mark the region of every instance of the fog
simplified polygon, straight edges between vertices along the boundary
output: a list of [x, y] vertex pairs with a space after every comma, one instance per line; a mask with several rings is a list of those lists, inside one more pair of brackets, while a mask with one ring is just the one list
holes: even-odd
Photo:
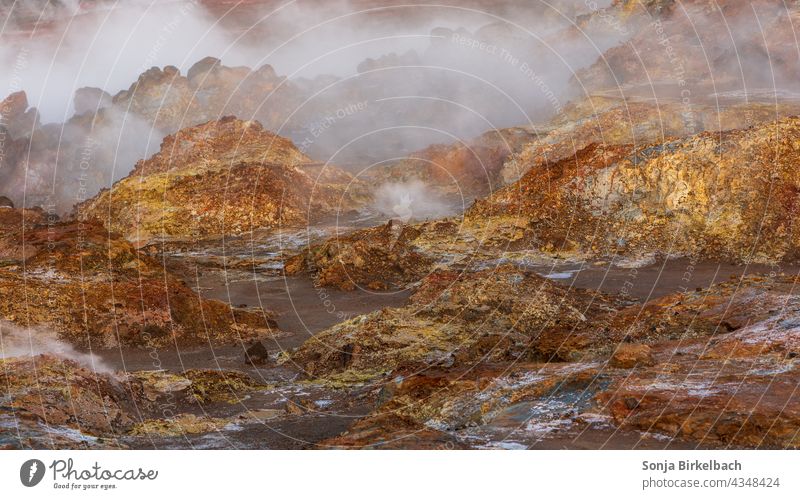
[[414, 181], [383, 184], [376, 190], [374, 208], [388, 218], [405, 222], [440, 218], [451, 215], [456, 211], [456, 207], [448, 205], [438, 199], [436, 193], [423, 182], [418, 180]]
[[[602, 69], [611, 68], [605, 85], [613, 87], [634, 77], [647, 83], [649, 56], [636, 55], [636, 27], [604, 13], [611, 1], [561, 0], [525, 2], [480, 0], [444, 1], [432, 6], [423, 2], [378, 0], [270, 0], [242, 2], [207, 0], [131, 0], [59, 1], [29, 0], [0, 3], [0, 96], [24, 90], [39, 124], [52, 124], [28, 143], [2, 142], [0, 180], [4, 193], [17, 202], [54, 204], [59, 212], [68, 213], [74, 203], [125, 176], [139, 159], [153, 153], [166, 133], [227, 114], [260, 121], [268, 128], [297, 142], [315, 159], [354, 169], [405, 155], [434, 143], [463, 141], [495, 128], [541, 124], [563, 111], [567, 103], [592, 91]], [[778, 66], [792, 54], [773, 60], [757, 46], [766, 21], [780, 6], [764, 7], [760, 4], [752, 9], [743, 8], [725, 18], [730, 39], [699, 31], [684, 21], [665, 26], [665, 33], [692, 73], [703, 70], [697, 48], [698, 40], [714, 60], [726, 61], [743, 75], [742, 86], [796, 81], [797, 72]], [[96, 107], [102, 119], [75, 119], [74, 92], [88, 86], [107, 92]], [[211, 55], [233, 70], [221, 77], [184, 78], [196, 62]], [[182, 73], [158, 85], [134, 84], [147, 69], [174, 66]], [[275, 81], [253, 86], [242, 75], [268, 65], [274, 69]], [[719, 26], [722, 21], [711, 11], [691, 11], [693, 18]], [[82, 159], [87, 143], [92, 144], [91, 174], [86, 182]], [[612, 46], [631, 51], [622, 63], [606, 56]], [[639, 36], [653, 38], [653, 29], [644, 29]], [[333, 123], [320, 133], [315, 128], [322, 122]], [[181, 109], [183, 101], [197, 103], [196, 107]], [[675, 16], [686, 16], [681, 3]], [[82, 184], [81, 195], [76, 194], [75, 182]], [[0, 125], [11, 127], [6, 114]], [[581, 72], [598, 65], [596, 73]], [[342, 113], [356, 105], [359, 112]], [[636, 70], [637, 56], [644, 66]]]
[[56, 333], [44, 327], [28, 328], [21, 328], [0, 319], [0, 358], [30, 357], [45, 354], [73, 361], [92, 371], [102, 373], [114, 373], [113, 369], [97, 357], [88, 353], [79, 352], [69, 344], [58, 339]]
[[[244, 13], [226, 10], [227, 4], [210, 11], [215, 2], [135, 0], [117, 1], [106, 0], [81, 8], [78, 2], [17, 2], [5, 12], [0, 64], [17, 69], [0, 75], [0, 90], [25, 89], [31, 105], [37, 108], [44, 123], [66, 121], [72, 113], [72, 95], [81, 87], [99, 87], [112, 94], [129, 87], [143, 71], [154, 66], [174, 65], [185, 73], [195, 62], [207, 56], [220, 57], [226, 65], [256, 68], [267, 63], [289, 78], [313, 78], [320, 75], [351, 76], [365, 59], [417, 51], [421, 64], [462, 71], [466, 80], [471, 74], [494, 79], [485, 86], [521, 86], [527, 82], [523, 74], [514, 74], [501, 58], [502, 43], [493, 54], [484, 47], [470, 45], [475, 32], [488, 25], [499, 24], [496, 35], [514, 45], [505, 48], [518, 59], [533, 49], [560, 53], [557, 58], [573, 59], [577, 54], [563, 53], [571, 48], [552, 45], [545, 37], [571, 24], [569, 18], [583, 2], [554, 2], [555, 9], [536, 2], [512, 12], [506, 2], [487, 2], [483, 9], [455, 6], [429, 7], [391, 7], [392, 2], [375, 2], [381, 9], [362, 3], [357, 7], [345, 1], [320, 2], [310, 1], [261, 2]], [[595, 33], [591, 44], [582, 44], [580, 59], [592, 62], [600, 54], [589, 51], [595, 43], [602, 51], [608, 34]], [[460, 29], [464, 39], [458, 40], [431, 34], [433, 28]], [[561, 68], [548, 68], [546, 72], [569, 70], [560, 61]], [[433, 41], [437, 48], [426, 56]], [[16, 64], [22, 53], [23, 66]]]
[[[163, 124], [162, 116], [181, 115], [168, 94], [148, 94], [148, 89], [131, 85], [150, 67], [176, 66], [184, 76], [199, 59], [213, 55], [226, 66], [256, 69], [267, 64], [289, 79], [276, 90], [267, 90], [236, 106], [237, 81], [222, 89], [193, 81], [187, 98], [203, 99], [216, 92], [218, 101], [229, 100], [238, 118], [259, 120], [278, 133], [305, 144], [308, 154], [323, 161], [335, 154], [343, 166], [402, 156], [445, 138], [467, 139], [490, 129], [543, 120], [559, 111], [568, 97], [565, 90], [575, 67], [595, 61], [600, 51], [621, 40], [613, 30], [599, 30], [589, 39], [561, 44], [556, 33], [572, 25], [574, 16], [587, 9], [583, 2], [534, 3], [521, 7], [512, 2], [455, 2], [451, 5], [410, 7], [402, 2], [293, 1], [244, 3], [238, 8], [214, 0], [157, 2], [152, 0], [46, 2], [42, 0], [5, 4], [0, 63], [11, 70], [0, 73], [0, 94], [24, 90], [31, 111], [46, 128], [30, 142], [7, 149], [30, 151], [15, 161], [7, 153], [1, 175], [6, 193], [18, 203], [52, 205], [59, 213], [68, 213], [73, 205], [127, 174], [137, 161], [154, 152], [164, 135], [231, 111], [205, 106], [205, 113], [186, 112], [182, 120]], [[95, 111], [107, 106], [99, 120], [75, 119], [75, 92], [88, 86], [103, 90], [107, 97], [98, 102]], [[366, 109], [307, 140], [314, 125], [356, 102], [367, 102]], [[143, 107], [163, 106], [148, 114], [135, 107], [143, 98], [152, 101]], [[131, 88], [128, 100], [111, 97]], [[88, 181], [85, 157], [91, 148]]]

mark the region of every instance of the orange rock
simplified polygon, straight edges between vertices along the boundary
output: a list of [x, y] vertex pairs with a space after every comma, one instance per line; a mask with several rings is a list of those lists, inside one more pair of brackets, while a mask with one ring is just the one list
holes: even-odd
[[612, 367], [627, 369], [639, 366], [649, 366], [653, 365], [654, 361], [652, 356], [650, 346], [642, 344], [623, 344], [618, 345], [611, 358], [610, 363]]
[[181, 130], [165, 139], [160, 152], [148, 159], [139, 162], [131, 174], [94, 198], [76, 207], [79, 215], [103, 221], [108, 228], [141, 245], [156, 238], [196, 239], [248, 233], [259, 228], [303, 226], [354, 208], [363, 202], [361, 184], [345, 173], [328, 165], [314, 177], [303, 169], [316, 166], [290, 141], [266, 131], [259, 123], [228, 117]]

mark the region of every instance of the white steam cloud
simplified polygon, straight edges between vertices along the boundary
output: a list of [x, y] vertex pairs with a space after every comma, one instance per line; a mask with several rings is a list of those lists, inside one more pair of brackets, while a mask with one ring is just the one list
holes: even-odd
[[456, 210], [451, 206], [438, 199], [435, 194], [423, 181], [413, 180], [408, 182], [388, 183], [378, 188], [375, 195], [374, 208], [386, 217], [404, 222], [440, 218], [454, 214]]
[[[197, 123], [200, 115], [182, 115], [182, 100], [201, 102], [203, 122], [221, 112], [261, 121], [268, 128], [297, 142], [313, 158], [358, 170], [365, 165], [408, 155], [433, 143], [466, 141], [490, 129], [543, 123], [585, 92], [613, 90], [617, 83], [624, 83], [634, 55], [617, 60], [607, 50], [615, 46], [619, 55], [632, 36], [654, 37], [652, 27], [641, 30], [616, 13], [592, 16], [613, 3], [609, 0], [550, 0], [546, 2], [520, 2], [513, 0], [445, 0], [441, 2], [314, 0], [265, 0], [257, 2], [224, 2], [216, 0], [94, 0], [30, 0], [0, 3], [0, 98], [23, 89], [47, 131], [31, 145], [6, 143], [0, 152], [0, 194], [19, 202], [24, 195], [27, 204], [49, 202], [65, 213], [76, 201], [75, 176], [87, 197], [130, 172], [136, 161], [153, 153], [163, 135]], [[663, 29], [689, 76], [695, 74], [698, 46], [725, 66], [742, 66], [742, 86], [797, 81], [796, 55], [769, 40], [770, 34], [790, 26], [782, 6], [757, 6], [725, 17], [733, 33], [729, 40], [699, 36], [687, 22], [666, 22]], [[233, 70], [188, 89], [188, 95], [169, 90], [170, 83], [135, 96], [147, 102], [129, 112], [130, 100], [121, 99], [110, 105], [113, 96], [127, 89], [150, 67], [176, 66], [184, 76], [196, 62], [211, 55]], [[86, 104], [74, 101], [75, 92], [86, 87], [102, 89], [107, 116], [87, 130], [87, 119], [77, 120], [72, 115]], [[269, 65], [288, 79], [274, 91], [266, 84], [253, 93], [244, 78], [227, 86], [219, 81]], [[89, 135], [95, 145], [92, 177], [87, 183], [82, 166]], [[715, 13], [692, 13], [703, 24], [721, 24]], [[313, 125], [337, 116], [334, 125], [320, 132]], [[603, 77], [609, 81], [605, 88], [581, 88]], [[204, 107], [206, 102], [225, 102], [230, 96], [231, 107]], [[358, 113], [337, 118], [355, 103], [361, 103]], [[767, 23], [767, 43], [759, 42], [761, 22]], [[718, 75], [735, 83], [739, 75]], [[164, 116], [153, 116], [163, 103]], [[251, 98], [243, 102], [237, 91]], [[672, 17], [681, 20], [681, 9]], [[35, 157], [21, 157], [33, 150]]]
[[67, 343], [58, 339], [56, 333], [43, 327], [29, 328], [21, 328], [6, 321], [0, 320], [0, 359], [20, 357], [31, 357], [42, 354], [46, 354], [74, 361], [95, 372], [110, 374], [114, 372], [112, 368], [97, 357], [91, 354], [80, 352]]
[[[30, 109], [22, 128], [15, 117], [1, 123], [17, 136], [45, 124], [29, 143], [6, 143], [0, 170], [0, 191], [18, 204], [54, 206], [58, 213], [68, 213], [73, 205], [129, 173], [137, 160], [151, 155], [171, 128], [162, 129], [161, 118], [129, 111], [127, 99], [112, 105], [112, 96], [127, 89], [150, 67], [176, 66], [184, 76], [196, 62], [208, 56], [219, 58], [225, 66], [256, 69], [268, 64], [290, 81], [272, 97], [268, 91], [234, 110], [241, 119], [259, 119], [269, 128], [302, 144], [311, 156], [323, 161], [334, 154], [340, 166], [361, 165], [403, 156], [437, 142], [468, 139], [487, 130], [545, 119], [558, 111], [567, 98], [564, 90], [575, 68], [593, 62], [602, 50], [621, 40], [614, 30], [594, 29], [592, 38], [562, 40], [558, 32], [572, 25], [570, 20], [588, 8], [581, 2], [566, 0], [520, 6], [510, 1], [469, 1], [437, 6], [418, 6], [311, 0], [228, 3], [209, 0], [158, 1], [154, 0], [100, 0], [93, 2], [29, 0], [0, 7], [0, 65], [0, 97], [24, 89]], [[149, 110], [162, 106], [174, 128], [194, 125], [198, 115], [181, 118], [180, 97], [164, 90], [168, 85], [148, 94], [146, 88], [136, 91]], [[338, 121], [320, 137], [313, 133], [313, 125], [355, 102], [365, 102], [363, 111]], [[195, 98], [202, 102], [212, 92], [236, 92], [234, 87], [195, 88]], [[85, 117], [104, 107], [103, 119], [93, 121]], [[202, 121], [228, 110], [213, 110]]]

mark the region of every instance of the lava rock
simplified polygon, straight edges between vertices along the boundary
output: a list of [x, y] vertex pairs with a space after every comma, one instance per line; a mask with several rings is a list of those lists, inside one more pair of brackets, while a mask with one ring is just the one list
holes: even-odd
[[245, 353], [245, 363], [249, 365], [264, 365], [269, 359], [269, 352], [261, 341], [256, 342], [247, 349]]

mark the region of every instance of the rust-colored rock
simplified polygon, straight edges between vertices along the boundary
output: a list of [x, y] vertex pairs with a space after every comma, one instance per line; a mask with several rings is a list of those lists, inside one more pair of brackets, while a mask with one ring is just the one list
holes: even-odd
[[147, 160], [140, 161], [129, 176], [79, 207], [78, 214], [103, 220], [107, 227], [140, 244], [156, 238], [181, 238], [190, 239], [247, 233], [260, 228], [300, 226], [355, 208], [361, 191], [357, 183], [350, 185], [351, 176], [341, 172], [338, 177], [326, 170], [314, 177], [302, 169], [312, 162], [290, 142], [267, 131], [257, 122], [238, 120], [230, 117], [185, 129], [165, 139], [160, 152]]
[[[202, 299], [175, 276], [164, 269], [158, 261], [137, 251], [131, 244], [106, 230], [96, 222], [62, 222], [50, 220], [40, 211], [0, 209], [0, 220], [4, 225], [3, 235], [0, 239], [0, 298], [0, 317], [25, 327], [37, 325], [50, 328], [75, 345], [101, 347], [120, 345], [154, 347], [177, 344], [236, 343], [268, 332], [276, 325], [269, 314], [239, 310], [217, 301]], [[23, 235], [23, 223], [27, 228]]]
[[661, 433], [672, 439], [687, 440], [700, 445], [719, 447], [776, 448], [796, 448], [800, 446], [796, 431], [800, 420], [800, 399], [796, 392], [797, 367], [794, 362], [774, 353], [765, 355], [781, 337], [789, 340], [789, 349], [798, 343], [798, 334], [793, 330], [762, 330], [757, 341], [746, 333], [733, 332], [722, 335], [719, 341], [750, 343], [749, 355], [742, 351], [732, 357], [720, 359], [706, 358], [702, 353], [708, 342], [695, 340], [683, 345], [665, 344], [656, 348], [655, 355], [664, 362], [650, 369], [638, 369], [629, 376], [617, 380], [597, 397], [599, 402], [609, 412], [620, 427]]
[[29, 136], [34, 133], [40, 124], [40, 120], [38, 112], [35, 108], [28, 108], [28, 100], [25, 91], [18, 91], [10, 95], [0, 102], [0, 128], [7, 130], [11, 137], [14, 138]]
[[468, 142], [459, 142], [448, 145], [432, 145], [421, 151], [412, 154], [407, 158], [375, 174], [376, 179], [383, 182], [405, 182], [413, 180], [421, 180], [428, 186], [435, 187], [439, 194], [454, 199], [466, 198], [469, 204], [477, 196], [484, 196], [503, 185], [504, 181], [500, 174], [506, 161], [515, 153], [520, 152], [525, 146], [536, 138], [537, 134], [526, 128], [508, 128], [488, 132]]
[[651, 366], [654, 362], [651, 354], [651, 350], [648, 345], [640, 344], [628, 344], [624, 343], [617, 346], [610, 360], [610, 366], [625, 369], [633, 368], [639, 366]]
[[[133, 424], [136, 411], [136, 403], [146, 402], [141, 398], [141, 386], [127, 384], [107, 375], [94, 372], [74, 362], [44, 355], [31, 358], [0, 359], [3, 370], [3, 381], [11, 398], [1, 412], [13, 409], [19, 418], [31, 418], [53, 427], [70, 427], [89, 434], [103, 435], [111, 439], [123, 432]], [[39, 445], [48, 445], [45, 441]]]
[[448, 367], [523, 359], [531, 355], [530, 343], [553, 327], [568, 331], [591, 323], [592, 318], [614, 309], [615, 301], [599, 293], [569, 289], [537, 275], [508, 265], [477, 272], [462, 273], [451, 271], [435, 272], [425, 278], [411, 299], [411, 305], [401, 309], [387, 309], [337, 325], [310, 339], [293, 355], [293, 359], [309, 373], [318, 376], [347, 370], [364, 371], [423, 370], [438, 366]]
[[796, 257], [798, 245], [795, 211], [797, 185], [796, 168], [800, 151], [800, 119], [788, 118], [757, 127], [720, 133], [704, 133], [684, 139], [646, 146], [626, 146], [592, 145], [580, 151], [575, 157], [531, 170], [517, 182], [478, 202], [466, 215], [474, 223], [524, 226], [526, 241], [547, 252], [568, 250], [590, 255], [627, 254], [689, 254], [707, 258], [734, 261], [772, 262]]
[[421, 279], [432, 269], [433, 261], [420, 252], [411, 242], [420, 234], [416, 227], [391, 220], [384, 225], [332, 238], [320, 245], [312, 247], [303, 255], [294, 256], [287, 259], [285, 269], [288, 274], [293, 274], [309, 269], [314, 276], [316, 285], [334, 287], [345, 290], [352, 290], [359, 286], [377, 290], [395, 288]]

